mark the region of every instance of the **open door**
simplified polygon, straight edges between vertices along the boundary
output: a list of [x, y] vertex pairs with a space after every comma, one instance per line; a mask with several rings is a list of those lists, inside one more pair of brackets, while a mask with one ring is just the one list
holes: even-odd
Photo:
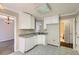
[[[62, 36], [60, 36], [60, 43], [61, 43], [61, 46], [68, 47], [68, 48], [75, 48], [75, 19], [73, 18], [62, 20], [60, 21], [60, 35], [62, 34], [63, 31], [63, 37]], [[63, 24], [64, 24], [64, 25]], [[63, 26], [62, 26], [63, 25]], [[62, 28], [63, 28], [63, 29]]]
[[65, 23], [65, 30], [64, 35], [64, 39], [67, 44], [67, 45], [69, 48], [73, 48], [73, 18], [72, 20], [70, 19], [71, 20], [66, 20]]
[[67, 20], [65, 20], [64, 23], [65, 23], [64, 28], [64, 40], [66, 43], [70, 43], [70, 22]]
[[47, 38], [47, 43], [52, 45], [59, 46], [60, 46], [59, 37], [59, 23], [55, 24], [48, 24], [47, 27], [47, 31], [48, 33]]

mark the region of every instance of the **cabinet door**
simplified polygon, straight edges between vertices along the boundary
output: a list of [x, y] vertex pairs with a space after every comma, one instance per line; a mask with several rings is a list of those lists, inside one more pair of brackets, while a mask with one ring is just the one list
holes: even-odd
[[45, 45], [46, 43], [46, 39], [45, 35], [41, 35], [42, 44]]
[[19, 37], [19, 51], [23, 52], [24, 54], [25, 48], [25, 38]]
[[36, 40], [35, 42], [36, 38], [37, 37], [32, 36], [34, 37], [26, 38], [25, 47], [26, 45], [26, 51], [27, 51], [32, 48], [36, 45]]
[[30, 38], [26, 38], [25, 43], [25, 50], [27, 51], [31, 48], [30, 45]]
[[19, 13], [19, 29], [30, 29], [31, 27], [31, 16], [27, 14], [23, 13]]
[[34, 43], [34, 45], [37, 45], [37, 36], [35, 36], [33, 37]]
[[31, 48], [35, 46], [36, 44], [35, 40], [36, 38], [34, 36], [30, 38], [30, 44]]
[[31, 29], [35, 29], [35, 19], [32, 15], [31, 18]]
[[46, 41], [45, 40], [45, 35], [37, 35], [38, 44], [43, 44], [44, 46]]

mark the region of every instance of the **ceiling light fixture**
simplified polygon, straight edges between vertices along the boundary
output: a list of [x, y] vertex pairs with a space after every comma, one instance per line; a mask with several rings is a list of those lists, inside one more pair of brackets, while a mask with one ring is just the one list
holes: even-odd
[[14, 21], [14, 18], [10, 16], [0, 15], [0, 19], [1, 17], [3, 19], [5, 23], [9, 24], [12, 23], [13, 19]]
[[6, 20], [5, 18], [5, 23], [9, 24], [12, 23], [13, 19], [9, 16], [7, 16]]
[[37, 12], [44, 14], [45, 14], [51, 11], [50, 10], [50, 9], [46, 3], [45, 5], [39, 6], [36, 8]]

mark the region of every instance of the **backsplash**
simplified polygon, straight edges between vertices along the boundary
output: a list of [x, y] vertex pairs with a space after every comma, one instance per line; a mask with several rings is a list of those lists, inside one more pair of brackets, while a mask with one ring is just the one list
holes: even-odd
[[33, 29], [20, 29], [19, 31], [19, 35], [22, 34], [20, 35], [25, 34], [34, 33], [36, 31]]

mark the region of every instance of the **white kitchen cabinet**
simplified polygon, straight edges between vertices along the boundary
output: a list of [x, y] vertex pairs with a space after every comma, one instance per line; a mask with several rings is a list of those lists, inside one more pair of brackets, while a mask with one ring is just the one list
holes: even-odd
[[34, 47], [36, 44], [36, 36], [32, 36], [31, 38], [30, 36], [30, 48]]
[[26, 40], [25, 42], [26, 39], [22, 37], [19, 37], [19, 51], [23, 53], [25, 52], [26, 48], [25, 49], [25, 44]]
[[40, 44], [45, 45], [46, 43], [46, 35], [37, 35], [37, 44]]
[[47, 29], [47, 24], [52, 24], [59, 23], [59, 16], [53, 16], [49, 17], [44, 17], [44, 29]]
[[32, 42], [30, 40], [32, 39], [28, 38], [23, 39], [25, 40], [25, 50], [23, 51], [29, 51], [27, 50], [31, 49], [30, 43]]
[[36, 36], [32, 36], [27, 38], [23, 37], [19, 37], [19, 51], [23, 53], [26, 51], [30, 50], [31, 49], [36, 45], [43, 44], [41, 45], [46, 45], [46, 35], [34, 35]]
[[34, 29], [35, 27], [35, 18], [32, 16], [28, 14], [20, 12], [19, 15], [19, 29]]
[[31, 29], [35, 29], [35, 19], [32, 15], [31, 18]]
[[32, 48], [36, 45], [36, 36], [32, 36], [34, 37], [25, 38], [23, 37], [19, 37], [19, 51], [21, 51], [23, 53], [26, 51], [30, 50]]

